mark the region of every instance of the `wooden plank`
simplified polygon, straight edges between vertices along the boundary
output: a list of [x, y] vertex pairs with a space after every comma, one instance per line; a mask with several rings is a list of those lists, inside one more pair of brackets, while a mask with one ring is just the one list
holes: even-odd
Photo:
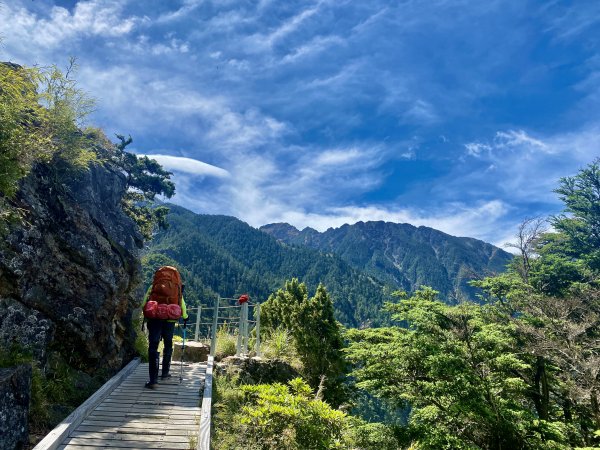
[[124, 368], [117, 374], [108, 381], [97, 391], [56, 427], [41, 441], [34, 447], [34, 450], [54, 450], [61, 444], [65, 437], [78, 426], [89, 413], [94, 408], [118, 386], [124, 378], [126, 378], [140, 363], [140, 358], [135, 358]]
[[133, 405], [121, 406], [117, 406], [97, 407], [94, 411], [94, 413], [121, 413], [128, 412], [133, 413], [137, 412], [160, 413], [166, 413], [178, 415], [184, 414], [188, 414], [201, 411], [201, 408], [197, 406], [166, 406], [162, 407], [159, 405], [150, 405], [146, 406], [142, 405], [132, 404]]
[[182, 436], [187, 436], [191, 434], [195, 435], [198, 429], [197, 424], [191, 424], [186, 426], [178, 425], [178, 428], [173, 428], [173, 425], [169, 425], [168, 430], [149, 430], [147, 426], [142, 425], [129, 427], [107, 427], [85, 426], [81, 425], [78, 427], [76, 432], [72, 433], [73, 438], [78, 433], [88, 432], [91, 433], [116, 433], [139, 434], [154, 435], [177, 436], [184, 435]]
[[98, 432], [74, 432], [71, 437], [75, 438], [94, 439], [120, 441], [131, 441], [162, 442], [184, 442], [189, 443], [189, 435], [171, 435], [167, 436], [163, 431], [163, 435], [153, 434], [132, 433]]
[[211, 426], [212, 387], [213, 381], [213, 372], [214, 356], [208, 355], [207, 368], [205, 378], [205, 385], [202, 400], [202, 410], [198, 433], [197, 450], [210, 450]]
[[150, 449], [159, 449], [163, 448], [176, 449], [189, 449], [189, 441], [181, 443], [175, 442], [138, 441], [119, 441], [99, 439], [70, 438], [65, 441], [65, 445], [90, 446], [94, 446], [111, 448], [116, 447], [125, 448], [140, 447]]
[[[108, 426], [104, 426], [92, 424], [80, 425], [77, 430], [94, 432], [104, 430], [116, 432], [120, 430], [126, 431], [133, 430], [139, 430], [140, 432], [147, 431], [149, 427], [147, 422], [142, 422], [138, 423], [131, 423]], [[198, 422], [188, 424], [174, 423], [169, 424], [166, 431], [167, 435], [171, 434], [180, 434], [181, 431], [192, 431], [197, 432], [198, 428]]]

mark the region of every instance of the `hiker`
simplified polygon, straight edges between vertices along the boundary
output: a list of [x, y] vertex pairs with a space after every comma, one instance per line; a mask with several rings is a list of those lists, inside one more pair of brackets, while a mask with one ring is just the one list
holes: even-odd
[[146, 388], [155, 389], [158, 385], [159, 359], [158, 346], [162, 337], [164, 343], [161, 379], [165, 380], [171, 377], [169, 372], [173, 347], [173, 337], [176, 322], [182, 317], [185, 328], [188, 318], [183, 293], [184, 287], [179, 272], [175, 267], [163, 266], [155, 272], [152, 285], [147, 292], [142, 306], [144, 315], [148, 328], [148, 335], [149, 381], [145, 384]]

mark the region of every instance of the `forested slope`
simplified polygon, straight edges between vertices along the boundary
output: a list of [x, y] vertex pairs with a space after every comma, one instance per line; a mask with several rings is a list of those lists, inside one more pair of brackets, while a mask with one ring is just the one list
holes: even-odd
[[186, 286], [188, 302], [195, 303], [202, 297], [202, 302], [212, 304], [212, 300], [217, 294], [229, 297], [245, 292], [262, 302], [286, 280], [295, 277], [306, 283], [310, 290], [314, 291], [320, 282], [326, 285], [333, 297], [337, 319], [349, 326], [363, 326], [369, 323], [381, 323], [382, 318], [380, 309], [386, 296], [383, 283], [353, 268], [338, 256], [323, 254], [313, 249], [284, 245], [266, 234], [233, 217], [195, 214], [181, 207], [170, 205], [169, 221], [170, 227], [155, 236], [144, 259], [145, 270], [147, 278], [158, 265], [168, 263], [174, 264], [181, 269], [189, 290]]

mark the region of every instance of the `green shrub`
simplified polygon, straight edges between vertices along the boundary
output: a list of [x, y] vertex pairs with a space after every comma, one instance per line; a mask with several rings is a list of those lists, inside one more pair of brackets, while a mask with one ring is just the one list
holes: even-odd
[[306, 382], [298, 377], [287, 384], [279, 384], [242, 385], [240, 375], [234, 372], [227, 372], [218, 374], [214, 381], [213, 422], [215, 432], [213, 440], [219, 443], [219, 450], [257, 449], [270, 450], [349, 449], [360, 450], [390, 450], [400, 448], [392, 430], [382, 424], [371, 424], [333, 408], [325, 402], [315, 399], [315, 395]]
[[237, 348], [237, 336], [230, 333], [226, 326], [223, 326], [218, 329], [217, 334], [216, 348], [215, 355], [215, 359], [220, 360], [228, 356], [232, 356], [236, 354]]
[[49, 355], [49, 361], [44, 373], [28, 350], [17, 345], [13, 345], [9, 348], [0, 348], [0, 367], [10, 367], [22, 364], [30, 364], [32, 368], [32, 379], [30, 397], [30, 406], [29, 417], [30, 433], [37, 434], [45, 434], [62, 420], [73, 410], [89, 397], [94, 391], [98, 389], [105, 380], [102, 373], [95, 378], [78, 371], [67, 365], [57, 352]]
[[345, 444], [344, 448], [361, 449], [386, 450], [395, 450], [399, 448], [399, 444], [392, 431], [389, 427], [381, 423], [368, 423], [353, 417], [349, 417], [348, 425], [344, 432], [344, 440]]
[[264, 358], [269, 359], [276, 359], [288, 362], [295, 368], [299, 368], [301, 364], [293, 337], [289, 331], [283, 328], [277, 328], [264, 338], [264, 339], [261, 343], [261, 352]]
[[251, 447], [270, 449], [331, 449], [340, 447], [347, 417], [345, 413], [333, 409], [326, 403], [320, 400], [316, 400], [309, 385], [299, 377], [290, 381], [287, 386], [279, 383], [268, 385], [242, 386], [242, 391], [245, 396], [245, 404], [242, 409], [240, 420], [241, 424], [245, 426], [246, 438]]
[[136, 352], [143, 362], [148, 362], [148, 338], [145, 332], [141, 330], [142, 320], [143, 322], [143, 317], [141, 313], [137, 320], [133, 320], [133, 325], [135, 332], [136, 336], [134, 346]]

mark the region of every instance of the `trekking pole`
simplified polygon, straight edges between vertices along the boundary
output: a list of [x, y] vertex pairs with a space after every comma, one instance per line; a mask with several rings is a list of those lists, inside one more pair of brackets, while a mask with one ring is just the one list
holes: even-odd
[[183, 339], [181, 355], [180, 372], [179, 382], [181, 385], [182, 381], [183, 377], [182, 378], [183, 369], [184, 355], [185, 347], [186, 331], [186, 327], [184, 322], [183, 333]]

